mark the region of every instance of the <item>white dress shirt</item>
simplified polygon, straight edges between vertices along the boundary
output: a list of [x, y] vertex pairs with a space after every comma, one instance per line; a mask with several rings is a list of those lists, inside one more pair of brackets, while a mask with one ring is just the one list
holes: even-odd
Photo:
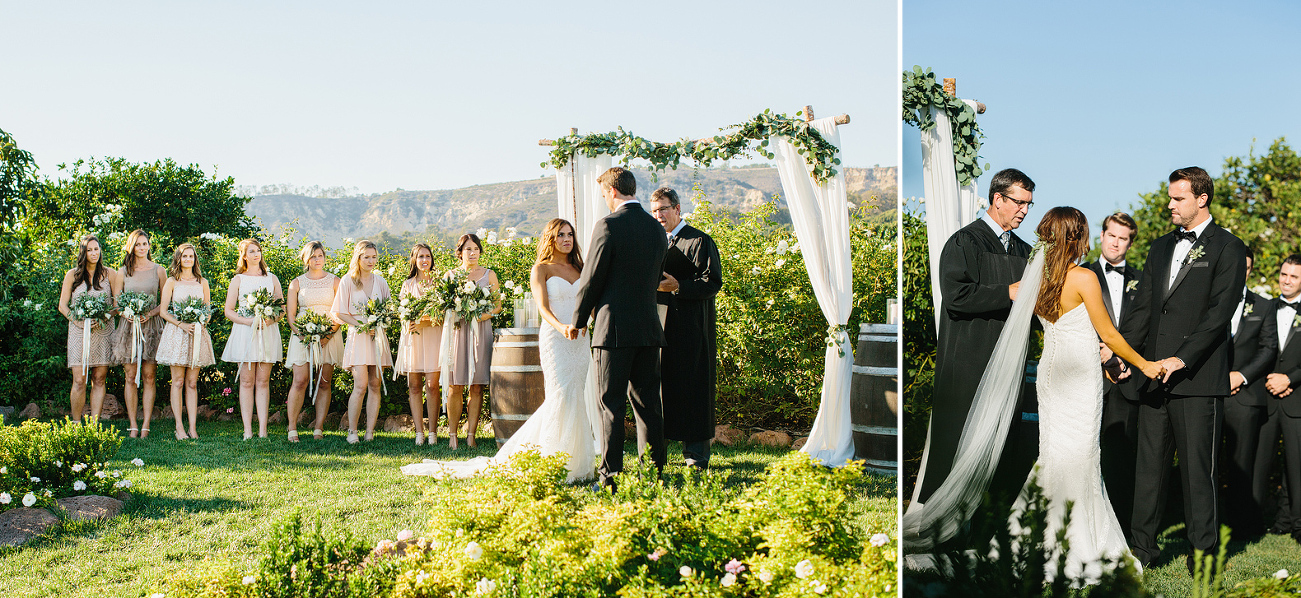
[[[1105, 258], [1099, 258], [1099, 262], [1103, 269], [1105, 279], [1107, 284], [1114, 316], [1114, 325], [1118, 326], [1122, 315], [1121, 310], [1125, 282], [1124, 275], [1119, 272], [1105, 270], [1108, 264]], [[1113, 267], [1126, 267], [1126, 261], [1122, 260]]]
[[[1173, 284], [1179, 273], [1185, 259], [1189, 253], [1194, 243], [1185, 239], [1181, 239], [1176, 244], [1173, 252], [1168, 281], [1167, 282], [1167, 291]], [[1196, 234], [1198, 239], [1200, 240], [1206, 229], [1214, 218], [1209, 218], [1191, 230]]]
[[1239, 325], [1245, 306], [1246, 289], [1245, 286], [1242, 292], [1242, 296], [1236, 308], [1231, 321], [1231, 337], [1236, 337]]
[[686, 222], [683, 218], [672, 230], [667, 233], [667, 237], [670, 241], [679, 234], [682, 229], [686, 226]]

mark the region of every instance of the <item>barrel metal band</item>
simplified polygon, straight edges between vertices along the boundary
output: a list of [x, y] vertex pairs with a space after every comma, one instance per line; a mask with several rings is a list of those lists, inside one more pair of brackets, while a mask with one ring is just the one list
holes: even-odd
[[490, 372], [541, 372], [542, 370], [541, 365], [490, 365]]
[[881, 333], [897, 335], [899, 329], [898, 324], [874, 324], [864, 323], [860, 325], [860, 333]]
[[852, 369], [853, 374], [858, 374], [872, 376], [898, 376], [898, 368], [894, 367], [862, 366], [853, 364]]
[[540, 328], [536, 327], [530, 327], [528, 328], [500, 328], [494, 329], [494, 334], [499, 335], [512, 335], [516, 336], [531, 335], [539, 334]]
[[898, 337], [894, 335], [876, 335], [860, 334], [858, 338], [860, 342], [878, 342], [893, 343], [898, 341]]
[[869, 469], [882, 473], [897, 474], [898, 466], [898, 461], [887, 461], [883, 460], [865, 459]]
[[530, 341], [528, 342], [494, 342], [494, 347], [501, 348], [515, 348], [536, 347], [540, 346], [538, 341]]
[[852, 424], [852, 430], [857, 432], [869, 434], [897, 436], [899, 431], [896, 427], [874, 426], [856, 424]]
[[506, 420], [513, 421], [525, 421], [529, 419], [530, 415], [520, 414], [493, 414], [492, 419]]

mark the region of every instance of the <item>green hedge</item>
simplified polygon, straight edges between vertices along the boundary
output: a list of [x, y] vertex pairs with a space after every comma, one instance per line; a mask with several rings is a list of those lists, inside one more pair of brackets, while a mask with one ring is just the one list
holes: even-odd
[[129, 472], [108, 469], [107, 464], [116, 454], [123, 440], [115, 428], [88, 421], [83, 425], [65, 418], [62, 422], [47, 423], [30, 420], [19, 426], [4, 426], [0, 417], [0, 511], [23, 506], [22, 499], [29, 493], [37, 506], [50, 507], [60, 498], [87, 494], [114, 495], [121, 489], [130, 487]]

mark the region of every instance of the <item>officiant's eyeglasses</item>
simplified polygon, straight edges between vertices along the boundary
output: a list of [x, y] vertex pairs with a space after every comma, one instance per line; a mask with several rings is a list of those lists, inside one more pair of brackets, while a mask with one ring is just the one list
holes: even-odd
[[1018, 200], [1014, 198], [1004, 195], [1003, 196], [1000, 192], [999, 196], [1006, 200], [1011, 202], [1015, 204], [1020, 208], [1024, 208], [1028, 210], [1034, 205], [1034, 201], [1026, 201]]

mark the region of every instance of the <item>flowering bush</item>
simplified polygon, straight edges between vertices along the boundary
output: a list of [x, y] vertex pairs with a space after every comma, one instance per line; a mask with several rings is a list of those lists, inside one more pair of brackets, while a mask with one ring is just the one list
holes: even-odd
[[[92, 420], [80, 425], [66, 418], [61, 422], [47, 423], [28, 420], [19, 426], [0, 426], [0, 511], [19, 506], [52, 505], [58, 498], [86, 494], [111, 495], [132, 485], [129, 478], [121, 469], [109, 469], [108, 462], [114, 459], [122, 439], [113, 428], [104, 426]], [[132, 463], [140, 467], [144, 463], [137, 459]]]
[[433, 518], [424, 535], [403, 532], [394, 540], [381, 540], [367, 557], [359, 545], [346, 537], [327, 537], [319, 528], [304, 530], [296, 517], [280, 527], [265, 547], [257, 572], [240, 574], [229, 569], [168, 587], [167, 597], [255, 595], [242, 587], [245, 575], [259, 596], [355, 595], [324, 588], [366, 587], [372, 594], [406, 598], [490, 595], [529, 597], [681, 596], [894, 595], [896, 574], [894, 542], [877, 543], [851, 525], [845, 495], [862, 474], [858, 465], [832, 470], [816, 466], [804, 455], [795, 452], [772, 465], [758, 483], [741, 490], [723, 474], [686, 472], [680, 488], [659, 483], [648, 465], [620, 475], [620, 490], [613, 496], [564, 484], [566, 456], [521, 452], [476, 480], [433, 481], [427, 496]]

